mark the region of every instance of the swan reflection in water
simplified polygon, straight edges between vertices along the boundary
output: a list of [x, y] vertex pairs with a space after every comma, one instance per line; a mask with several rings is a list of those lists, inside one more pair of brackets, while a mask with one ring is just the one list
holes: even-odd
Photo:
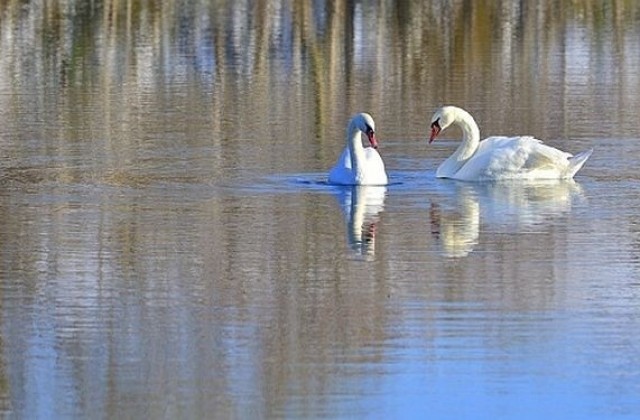
[[478, 201], [469, 187], [458, 188], [453, 207], [447, 206], [432, 201], [429, 213], [430, 217], [431, 233], [436, 239], [444, 254], [450, 257], [463, 257], [469, 254], [478, 242], [480, 222], [480, 206]]
[[444, 198], [439, 202], [432, 201], [429, 212], [432, 235], [445, 255], [451, 257], [466, 257], [478, 243], [481, 223], [491, 225], [493, 230], [501, 226], [515, 232], [542, 223], [550, 217], [559, 216], [569, 212], [575, 200], [582, 197], [582, 189], [572, 180], [559, 180], [557, 181], [517, 181], [473, 184], [467, 183], [451, 182], [455, 190], [453, 195]]
[[339, 193], [337, 197], [341, 206], [347, 227], [347, 237], [348, 243], [355, 256], [362, 257], [367, 260], [372, 260], [375, 254], [375, 240], [379, 219], [379, 215], [384, 209], [384, 204], [386, 197], [387, 189], [383, 186], [346, 186], [340, 188]]

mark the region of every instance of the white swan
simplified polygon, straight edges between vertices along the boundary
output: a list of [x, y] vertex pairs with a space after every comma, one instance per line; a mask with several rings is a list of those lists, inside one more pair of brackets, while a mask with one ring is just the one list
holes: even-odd
[[[388, 181], [383, 160], [377, 151], [378, 144], [375, 135], [375, 125], [372, 117], [366, 113], [359, 113], [352, 118], [348, 124], [347, 131], [346, 146], [334, 167], [330, 170], [328, 179], [330, 184], [347, 185], [386, 185]], [[372, 147], [363, 147], [360, 133], [365, 133]]]
[[545, 179], [571, 179], [590, 156], [593, 150], [584, 151], [574, 156], [544, 144], [539, 140], [529, 136], [515, 137], [490, 137], [480, 142], [479, 128], [471, 115], [463, 109], [453, 106], [444, 106], [434, 113], [431, 123], [430, 143], [444, 130], [451, 125], [458, 125], [463, 131], [462, 142], [455, 152], [438, 167], [436, 174], [437, 178], [449, 178], [468, 181], [476, 181], [510, 179], [524, 179], [528, 180]]

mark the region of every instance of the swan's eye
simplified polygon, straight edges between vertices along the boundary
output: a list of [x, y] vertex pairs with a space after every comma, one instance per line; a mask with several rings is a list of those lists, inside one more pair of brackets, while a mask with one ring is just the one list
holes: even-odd
[[431, 133], [429, 139], [429, 143], [431, 144], [441, 131], [441, 126], [440, 128], [439, 122], [440, 118], [437, 118], [436, 120], [432, 122], [430, 127], [431, 129]]
[[374, 130], [369, 125], [365, 125], [365, 131], [366, 135], [370, 137], [370, 136], [374, 135]]

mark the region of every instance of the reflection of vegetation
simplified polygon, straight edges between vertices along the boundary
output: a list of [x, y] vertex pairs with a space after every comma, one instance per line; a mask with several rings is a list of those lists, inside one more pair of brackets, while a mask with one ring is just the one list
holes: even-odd
[[[4, 358], [0, 360], [0, 413], [7, 413], [11, 410], [10, 395], [10, 391], [11, 391], [8, 372], [7, 371]], [[4, 351], [5, 347], [3, 342], [4, 338], [0, 335], [0, 350]]]
[[[49, 2], [11, 1], [0, 4], [0, 89], [26, 93], [77, 90], [100, 86], [103, 94], [121, 91], [124, 83], [129, 90], [160, 93], [166, 83], [190, 79], [216, 88], [239, 78], [252, 82], [267, 95], [291, 96], [293, 86], [303, 86], [300, 94], [312, 100], [315, 110], [315, 133], [318, 139], [341, 137], [326, 131], [326, 127], [344, 127], [344, 116], [366, 107], [372, 114], [384, 113], [397, 120], [419, 108], [445, 102], [489, 104], [501, 112], [505, 121], [517, 118], [523, 108], [534, 110], [537, 121], [549, 118], [541, 104], [554, 103], [554, 107], [576, 106], [565, 93], [595, 95], [611, 90], [610, 83], [620, 90], [620, 101], [625, 109], [633, 109], [639, 93], [637, 79], [611, 80], [611, 62], [634, 69], [640, 62], [627, 52], [637, 50], [639, 2], [627, 0], [601, 1], [592, 0], [519, 2], [482, 0], [473, 2], [444, 0], [383, 2], [321, 1], [309, 2], [183, 1], [155, 2], [106, 0], [94, 2]], [[389, 96], [401, 91], [405, 97], [399, 109], [388, 110]], [[237, 101], [239, 95], [250, 93], [231, 90], [215, 101]], [[314, 150], [317, 159], [330, 157], [333, 144]], [[557, 85], [575, 84], [580, 92], [557, 90]], [[583, 84], [584, 78], [596, 83]], [[274, 79], [287, 81], [275, 85]]]
[[[212, 373], [225, 399], [233, 376], [234, 339], [242, 343], [244, 316], [267, 320], [258, 353], [263, 352], [260, 375], [273, 393], [286, 392], [285, 382], [311, 390], [331, 386], [331, 372], [319, 372], [315, 367], [329, 366], [335, 352], [384, 339], [391, 315], [380, 303], [386, 299], [390, 266], [367, 264], [363, 284], [323, 287], [316, 277], [326, 275], [326, 284], [349, 276], [315, 240], [291, 229], [313, 223], [312, 232], [324, 231], [333, 223], [321, 198], [304, 199], [289, 211], [290, 198], [203, 200], [206, 216], [199, 219], [197, 206], [166, 203], [168, 190], [146, 199], [147, 187], [160, 184], [205, 185], [256, 170], [323, 170], [334, 160], [344, 138], [342, 130], [349, 115], [366, 107], [379, 122], [383, 136], [418, 136], [433, 105], [444, 102], [474, 103], [480, 117], [491, 111], [494, 125], [528, 116], [522, 124], [549, 120], [563, 130], [571, 112], [602, 106], [600, 125], [637, 122], [619, 111], [637, 113], [640, 84], [637, 77], [640, 3], [634, 0], [515, 1], [511, 0], [285, 1], [134, 0], [0, 1], [0, 138], [7, 161], [3, 181], [23, 185], [96, 184], [115, 194], [96, 204], [68, 231], [60, 221], [86, 212], [80, 205], [38, 203], [4, 215], [5, 223], [24, 229], [15, 235], [27, 258], [44, 255], [54, 271], [71, 257], [98, 262], [101, 267], [82, 266], [88, 275], [108, 279], [97, 286], [87, 283], [82, 295], [93, 286], [108, 295], [111, 280], [127, 283], [112, 289], [132, 291], [121, 309], [107, 296], [104, 305], [116, 308], [116, 326], [107, 330], [117, 364], [120, 341], [155, 338], [145, 327], [165, 320], [172, 325], [188, 323], [171, 319], [171, 310], [144, 308], [148, 294], [167, 292], [168, 298], [185, 291], [186, 315], [193, 299], [229, 312], [204, 310], [192, 317], [208, 316], [220, 342], [202, 344], [209, 332], [185, 329], [174, 348], [198, 347], [218, 370]], [[611, 109], [588, 98], [614, 91], [619, 102]], [[0, 362], [0, 398], [9, 391], [7, 369]], [[471, 231], [454, 250], [467, 252], [476, 239]], [[206, 274], [192, 285], [179, 283], [179, 272], [190, 280], [201, 267]], [[202, 382], [215, 381], [200, 370], [202, 358], [194, 357], [193, 371], [203, 375]], [[452, 279], [452, 288], [474, 291], [470, 275], [467, 287]], [[460, 224], [433, 211], [437, 222]], [[173, 352], [160, 335], [158, 351]], [[118, 321], [135, 333], [118, 335]], [[76, 232], [89, 232], [83, 243], [74, 240]], [[21, 272], [31, 274], [39, 269], [30, 262]], [[92, 359], [77, 357], [72, 363], [91, 364]], [[135, 315], [139, 305], [153, 316]], [[239, 318], [239, 329], [223, 329]], [[269, 224], [251, 224], [246, 220], [267, 220]], [[79, 310], [70, 319], [81, 319], [85, 313]], [[305, 376], [299, 368], [314, 365]], [[287, 321], [289, 328], [270, 328]], [[140, 344], [141, 355], [151, 350]]]
[[[420, 75], [426, 58], [443, 57], [446, 71], [455, 73], [456, 67], [491, 63], [481, 61], [500, 50], [504, 42], [518, 44], [530, 36], [531, 31], [545, 32], [541, 42], [576, 21], [592, 29], [594, 34], [634, 30], [640, 11], [640, 4], [631, 0], [604, 2], [592, 0], [521, 2], [484, 0], [471, 2], [438, 0], [430, 2], [399, 0], [389, 9], [386, 4], [366, 5], [349, 1], [283, 2], [186, 2], [182, 1], [154, 2], [105, 0], [96, 2], [40, 2], [8, 1], [0, 5], [3, 45], [12, 44], [12, 50], [27, 52], [35, 69], [42, 68], [39, 62], [57, 67], [64, 76], [66, 65], [73, 76], [81, 78], [83, 66], [103, 65], [114, 81], [123, 78], [122, 74], [146, 60], [145, 47], [151, 47], [155, 64], [165, 65], [161, 72], [171, 73], [177, 62], [188, 60], [194, 71], [208, 71], [212, 63], [220, 73], [220, 65], [249, 75], [264, 66], [264, 59], [280, 61], [289, 66], [300, 58], [322, 78], [358, 64], [364, 60], [382, 60], [383, 56], [371, 57], [352, 57], [363, 52], [384, 51], [390, 43], [399, 45], [404, 55], [395, 57], [384, 54], [384, 60], [399, 60], [409, 74]], [[5, 55], [3, 67], [17, 66], [23, 55]], [[353, 45], [354, 36], [374, 45], [365, 49]], [[106, 65], [112, 59], [129, 66]], [[614, 42], [624, 42], [624, 37], [616, 36]], [[373, 71], [376, 66], [366, 66], [365, 71]], [[354, 34], [354, 30], [362, 30], [363, 34]]]

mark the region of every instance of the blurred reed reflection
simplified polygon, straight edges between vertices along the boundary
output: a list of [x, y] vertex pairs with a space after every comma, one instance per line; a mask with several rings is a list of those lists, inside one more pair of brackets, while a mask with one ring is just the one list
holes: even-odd
[[[625, 331], [637, 331], [637, 306], [628, 299], [638, 271], [636, 197], [592, 182], [635, 181], [638, 175], [633, 162], [614, 166], [597, 152], [584, 175], [613, 209], [601, 225], [592, 221], [603, 213], [583, 211], [574, 223], [564, 212], [570, 191], [462, 187], [448, 195], [436, 187], [415, 191], [389, 188], [388, 195], [346, 190], [347, 241], [329, 190], [242, 188], [276, 174], [325, 174], [343, 145], [345, 118], [363, 110], [375, 116], [383, 156], [393, 178], [400, 170], [431, 171], [453, 147], [446, 140], [427, 148], [427, 119], [437, 104], [454, 103], [472, 111], [485, 133], [527, 133], [555, 144], [600, 141], [601, 153], [616, 162], [638, 153], [625, 139], [637, 139], [640, 131], [640, 2], [628, 0], [533, 1], [266, 1], [10, 0], [0, 2], [0, 325], [0, 413], [13, 418], [80, 417], [179, 418], [330, 417], [396, 417], [417, 405], [465, 407], [455, 397], [470, 395], [519, 407], [521, 397], [535, 395], [562, 377], [572, 384], [547, 397], [555, 408], [558, 396], [597, 388], [596, 397], [616, 402], [639, 392], [631, 374], [621, 385], [619, 372], [637, 372], [637, 356]], [[576, 369], [566, 375], [538, 370], [532, 353]], [[553, 323], [553, 316], [583, 305], [596, 317]], [[609, 277], [611, 260], [622, 275], [606, 282], [621, 287], [613, 298], [597, 276]], [[584, 331], [615, 324], [621, 328], [587, 336]], [[368, 258], [345, 258], [353, 244]], [[554, 351], [568, 346], [574, 339], [584, 352]], [[597, 414], [609, 413], [607, 405], [594, 397]], [[442, 258], [436, 247], [446, 253], [467, 254], [467, 258]], [[439, 224], [440, 242], [427, 233]], [[526, 227], [536, 234], [521, 235], [520, 216]], [[512, 380], [521, 394], [505, 393]], [[514, 314], [534, 314], [524, 323]]]
[[[149, 114], [160, 114], [154, 123], [166, 121], [180, 131], [203, 124], [208, 130], [176, 139], [180, 143], [208, 140], [219, 148], [213, 167], [233, 166], [244, 141], [258, 141], [260, 152], [251, 150], [246, 163], [317, 168], [327, 164], [346, 115], [361, 109], [374, 114], [386, 137], [415, 138], [425, 134], [426, 115], [438, 104], [453, 103], [469, 109], [485, 123], [484, 132], [518, 132], [555, 140], [613, 135], [621, 138], [640, 128], [634, 113], [639, 104], [639, 51], [638, 2], [619, 0], [604, 3], [590, 0], [560, 4], [556, 2], [464, 1], [334, 2], [250, 2], [172, 1], [157, 3], [106, 0], [98, 2], [4, 2], [0, 9], [0, 104], [3, 110], [0, 120], [5, 130], [31, 138], [53, 139], [50, 153], [66, 148], [68, 139], [92, 143], [98, 156], [124, 166], [131, 157], [122, 150], [135, 150], [155, 126], [145, 127]], [[4, 141], [12, 157], [25, 152], [23, 142]], [[266, 147], [286, 138], [289, 159], [282, 160], [282, 148]], [[319, 144], [307, 148], [310, 134]]]

